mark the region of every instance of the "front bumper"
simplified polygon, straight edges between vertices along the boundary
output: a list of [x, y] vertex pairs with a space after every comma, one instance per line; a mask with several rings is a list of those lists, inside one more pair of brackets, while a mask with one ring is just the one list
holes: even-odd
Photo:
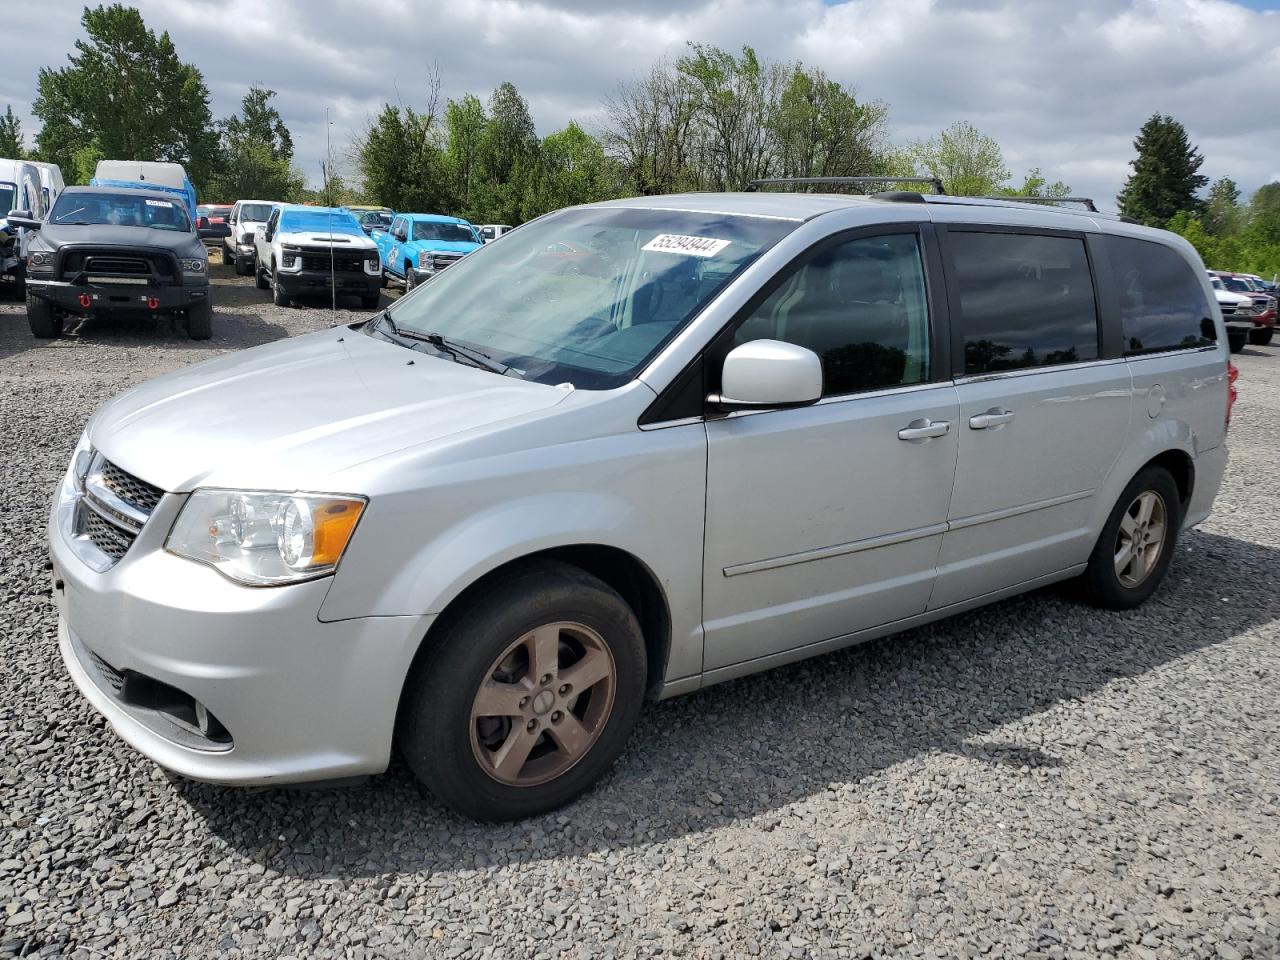
[[[56, 501], [49, 525], [55, 600], [59, 613], [59, 646], [66, 668], [83, 694], [127, 743], [159, 764], [188, 778], [216, 783], [249, 785], [332, 779], [379, 773], [388, 765], [400, 692], [413, 655], [432, 617], [375, 617], [323, 623], [317, 615], [331, 580], [325, 579], [279, 588], [249, 588], [236, 585], [212, 569], [165, 553], [163, 540], [186, 497], [166, 494], [131, 548], [118, 563], [98, 574], [80, 560], [64, 532], [72, 502]], [[157, 684], [199, 703], [227, 732], [219, 742], [210, 741], [178, 713], [153, 702]], [[153, 699], [142, 701], [117, 685], [121, 677], [136, 678]]]
[[27, 293], [50, 302], [68, 312], [85, 314], [104, 309], [119, 310], [160, 311], [185, 309], [209, 299], [208, 283], [179, 286], [155, 286], [148, 284], [76, 284], [60, 281], [27, 278]]
[[346, 272], [310, 271], [305, 270], [290, 272], [278, 270], [275, 275], [275, 281], [289, 297], [328, 292], [331, 288], [341, 292], [370, 296], [380, 293], [382, 283], [378, 274]]

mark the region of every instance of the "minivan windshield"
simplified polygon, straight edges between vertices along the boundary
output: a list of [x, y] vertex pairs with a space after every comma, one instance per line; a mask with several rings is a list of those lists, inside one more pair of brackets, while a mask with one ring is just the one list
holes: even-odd
[[610, 389], [628, 382], [712, 297], [768, 247], [796, 227], [796, 222], [734, 215], [620, 207], [600, 207], [563, 211], [526, 224], [499, 243], [483, 246], [387, 309], [391, 323], [372, 326], [418, 336], [436, 334], [509, 367], [508, 374], [544, 383], [570, 383], [581, 389]]
[[469, 226], [457, 223], [436, 221], [413, 221], [413, 239], [420, 241], [443, 241], [473, 243], [480, 242]]
[[140, 226], [178, 232], [189, 232], [191, 228], [187, 213], [181, 202], [155, 198], [131, 191], [115, 193], [64, 192], [56, 202], [49, 219], [54, 224]]

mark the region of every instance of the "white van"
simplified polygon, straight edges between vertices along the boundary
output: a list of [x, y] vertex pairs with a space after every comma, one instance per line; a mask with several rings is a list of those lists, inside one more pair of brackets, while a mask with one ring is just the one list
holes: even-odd
[[59, 166], [56, 164], [37, 161], [30, 161], [39, 170], [42, 192], [46, 209], [52, 209], [53, 204], [65, 188], [65, 182]]
[[25, 263], [26, 247], [32, 233], [29, 229], [12, 227], [7, 222], [6, 215], [14, 211], [22, 211], [32, 219], [43, 219], [49, 208], [42, 193], [39, 167], [30, 161], [11, 159], [0, 159], [0, 280], [14, 282], [18, 297], [25, 294]]

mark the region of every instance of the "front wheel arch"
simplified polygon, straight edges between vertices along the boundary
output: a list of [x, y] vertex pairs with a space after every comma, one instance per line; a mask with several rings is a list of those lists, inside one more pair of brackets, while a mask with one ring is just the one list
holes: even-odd
[[657, 696], [665, 677], [671, 646], [671, 618], [666, 595], [653, 571], [634, 555], [620, 548], [596, 544], [578, 544], [547, 549], [513, 559], [483, 574], [451, 599], [444, 609], [434, 620], [420, 643], [402, 683], [397, 710], [397, 716], [404, 705], [405, 686], [414, 674], [416, 665], [432, 647], [432, 637], [442, 634], [448, 623], [469, 607], [475, 597], [492, 589], [493, 585], [530, 564], [558, 561], [569, 564], [598, 578], [620, 594], [635, 614], [640, 624], [645, 643], [649, 700]]

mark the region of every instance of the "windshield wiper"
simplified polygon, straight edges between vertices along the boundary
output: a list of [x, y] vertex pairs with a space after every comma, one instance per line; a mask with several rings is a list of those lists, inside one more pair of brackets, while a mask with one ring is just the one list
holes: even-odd
[[440, 351], [449, 354], [457, 361], [464, 361], [471, 365], [502, 375], [511, 370], [510, 366], [495, 360], [489, 355], [451, 340], [438, 333], [424, 333], [410, 329], [403, 329], [397, 326], [389, 311], [383, 310], [374, 321], [378, 324], [385, 324], [390, 334], [401, 339], [426, 343]]

